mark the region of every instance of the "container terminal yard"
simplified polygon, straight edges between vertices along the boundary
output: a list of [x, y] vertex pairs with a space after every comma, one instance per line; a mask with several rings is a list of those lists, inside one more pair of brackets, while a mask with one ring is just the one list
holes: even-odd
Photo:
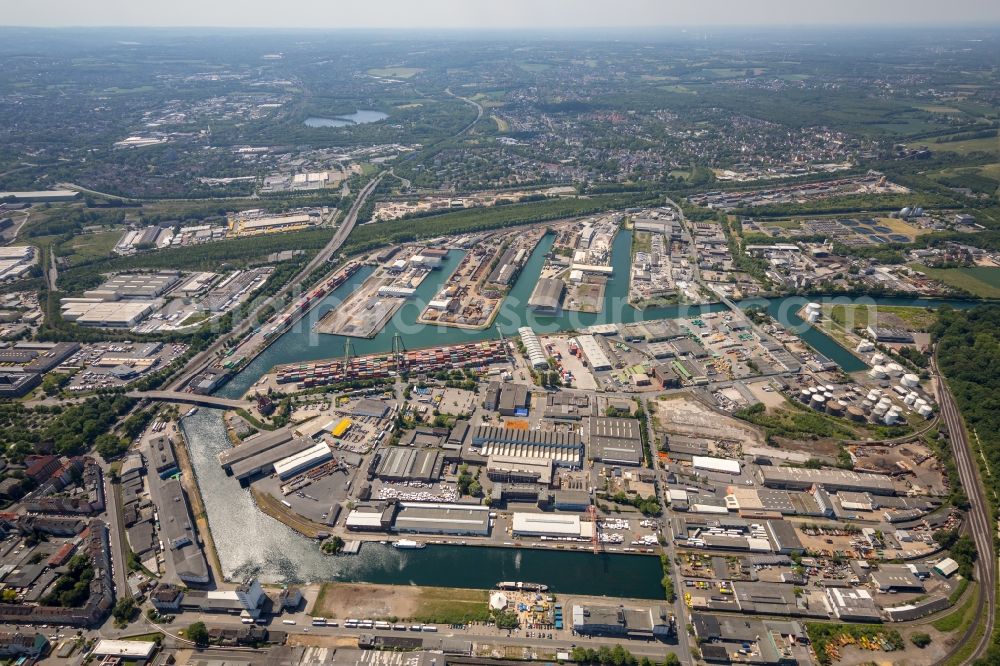
[[401, 372], [424, 373], [463, 368], [481, 368], [493, 363], [507, 362], [509, 353], [505, 341], [483, 341], [474, 343], [419, 350], [403, 351], [398, 354], [381, 354], [352, 358], [346, 361], [339, 359], [320, 362], [279, 366], [275, 373], [277, 384], [297, 384], [304, 388], [338, 383], [351, 379], [375, 379], [389, 377]]
[[374, 259], [379, 265], [364, 284], [338, 307], [326, 314], [314, 327], [317, 332], [350, 337], [373, 338], [413, 294], [431, 271], [440, 267], [442, 260], [448, 253], [448, 249], [437, 249], [415, 246], [405, 246], [400, 249], [392, 249], [378, 253]]

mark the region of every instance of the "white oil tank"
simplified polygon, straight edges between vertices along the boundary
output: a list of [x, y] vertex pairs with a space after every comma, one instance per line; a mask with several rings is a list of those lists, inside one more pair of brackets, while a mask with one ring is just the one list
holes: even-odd
[[907, 395], [902, 399], [905, 405], [912, 406], [916, 399], [915, 394], [911, 393]]
[[904, 369], [900, 364], [893, 362], [885, 366], [887, 372], [892, 376], [898, 376], [903, 373]]
[[928, 419], [932, 414], [933, 410], [930, 406], [925, 404], [921, 406], [917, 409], [918, 414]]
[[856, 348], [856, 351], [860, 353], [865, 353], [873, 351], [874, 347], [873, 343], [866, 341], [861, 341]]
[[875, 365], [868, 373], [871, 378], [876, 379], [884, 379], [887, 377], [887, 373], [885, 367], [881, 365]]
[[884, 355], [880, 353], [875, 353], [872, 358], [872, 364], [880, 364], [884, 363], [885, 359]]
[[823, 395], [819, 394], [812, 395], [811, 404], [812, 407], [819, 410], [823, 410], [825, 406], [825, 399]]
[[904, 374], [901, 380], [901, 384], [907, 387], [912, 388], [919, 386], [919, 376], [912, 373]]

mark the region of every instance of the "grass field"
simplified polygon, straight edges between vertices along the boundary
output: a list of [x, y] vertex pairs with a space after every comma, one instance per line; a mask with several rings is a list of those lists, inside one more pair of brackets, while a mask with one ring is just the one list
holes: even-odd
[[497, 127], [498, 132], [504, 133], [509, 131], [509, 125], [507, 121], [497, 116], [493, 115], [491, 117], [495, 123]]
[[934, 142], [921, 144], [933, 152], [953, 152], [963, 155], [978, 151], [987, 152], [1000, 155], [1000, 138], [996, 137], [986, 137], [988, 138], [971, 139], [962, 141], [944, 142]]
[[332, 617], [355, 617], [414, 621], [423, 623], [460, 624], [472, 621], [486, 621], [490, 616], [488, 602], [488, 591], [451, 588], [380, 585], [364, 583], [324, 583], [311, 612], [313, 616]]
[[381, 68], [374, 68], [367, 70], [367, 73], [373, 76], [385, 78], [393, 78], [408, 79], [425, 70], [420, 68], [397, 66], [388, 66]]
[[911, 268], [925, 273], [928, 277], [938, 280], [950, 286], [966, 290], [976, 296], [984, 298], [1000, 298], [1000, 268], [987, 267], [950, 268], [944, 269], [927, 267], [921, 264], [911, 264]]
[[481, 590], [466, 590], [447, 588], [420, 588], [418, 595], [416, 608], [412, 619], [419, 622], [450, 624], [463, 624], [470, 621], [486, 621], [489, 617], [488, 592]]
[[908, 236], [911, 240], [922, 234], [930, 233], [930, 229], [919, 228], [909, 224], [903, 220], [897, 218], [881, 217], [876, 219], [878, 225], [885, 226], [891, 229], [893, 233], [900, 234]]
[[844, 305], [838, 304], [824, 308], [826, 316], [841, 326], [849, 326], [853, 328], [865, 327], [870, 323], [870, 319], [876, 312], [883, 323], [887, 323], [885, 319], [899, 318], [909, 330], [918, 331], [925, 331], [936, 321], [936, 313], [925, 308], [897, 306], [880, 306], [876, 308], [860, 305]]
[[60, 245], [60, 256], [65, 258], [73, 265], [99, 258], [108, 257], [112, 252], [115, 245], [122, 236], [122, 230], [78, 235], [67, 242]]

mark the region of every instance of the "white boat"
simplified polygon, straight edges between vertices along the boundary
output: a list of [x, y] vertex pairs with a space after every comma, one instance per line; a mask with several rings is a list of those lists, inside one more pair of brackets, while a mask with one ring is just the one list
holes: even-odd
[[392, 544], [394, 548], [401, 549], [421, 549], [426, 547], [426, 544], [418, 542], [413, 540], [405, 539], [401, 539], [396, 541]]
[[189, 410], [185, 413], [185, 417], [189, 417], [194, 415], [198, 412], [199, 408], [198, 406], [194, 406]]

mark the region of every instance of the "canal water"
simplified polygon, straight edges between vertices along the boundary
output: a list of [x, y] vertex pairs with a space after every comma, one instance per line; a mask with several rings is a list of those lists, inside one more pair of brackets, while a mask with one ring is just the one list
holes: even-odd
[[489, 589], [502, 579], [542, 582], [563, 593], [662, 599], [664, 593], [659, 581], [662, 575], [658, 558], [613, 554], [595, 555], [589, 552], [556, 552], [544, 550], [435, 545], [419, 550], [399, 550], [377, 543], [366, 543], [358, 555], [330, 557], [321, 553], [316, 542], [306, 538], [258, 510], [249, 492], [222, 471], [217, 458], [218, 453], [229, 448], [220, 411], [202, 408], [198, 413], [183, 420], [182, 426], [189, 445], [214, 540], [226, 577], [235, 581], [253, 575], [267, 582], [296, 584], [326, 580]]
[[[227, 579], [238, 579], [252, 574], [266, 581], [294, 583], [329, 580], [487, 588], [504, 579], [547, 583], [560, 592], [662, 599], [661, 572], [658, 558], [631, 555], [463, 546], [431, 546], [423, 550], [401, 551], [380, 544], [366, 544], [358, 556], [330, 557], [321, 554], [316, 544], [258, 510], [249, 493], [223, 472], [216, 456], [230, 447], [220, 410], [203, 409], [182, 422], [215, 544]], [[462, 259], [464, 252], [451, 251], [439, 271], [434, 271], [383, 331], [371, 339], [350, 339], [357, 355], [390, 351], [394, 332], [400, 332], [406, 347], [412, 349], [514, 335], [518, 327], [528, 325], [540, 332], [577, 329], [598, 323], [626, 323], [640, 320], [687, 317], [725, 309], [724, 305], [652, 307], [641, 312], [627, 305], [632, 234], [622, 231], [612, 247], [613, 275], [607, 283], [604, 312], [597, 314], [567, 312], [551, 317], [536, 316], [526, 305], [555, 237], [547, 234], [532, 253], [491, 328], [477, 331], [415, 324], [417, 316]], [[239, 397], [273, 365], [332, 357], [344, 354], [345, 337], [314, 334], [312, 324], [359, 287], [374, 269], [365, 266], [330, 295], [219, 391], [223, 397]], [[817, 350], [849, 371], [864, 369], [866, 365], [826, 335], [802, 321], [795, 313], [807, 300], [802, 298], [762, 300], [757, 302]], [[889, 305], [967, 305], [963, 302], [882, 299], [878, 302]]]

